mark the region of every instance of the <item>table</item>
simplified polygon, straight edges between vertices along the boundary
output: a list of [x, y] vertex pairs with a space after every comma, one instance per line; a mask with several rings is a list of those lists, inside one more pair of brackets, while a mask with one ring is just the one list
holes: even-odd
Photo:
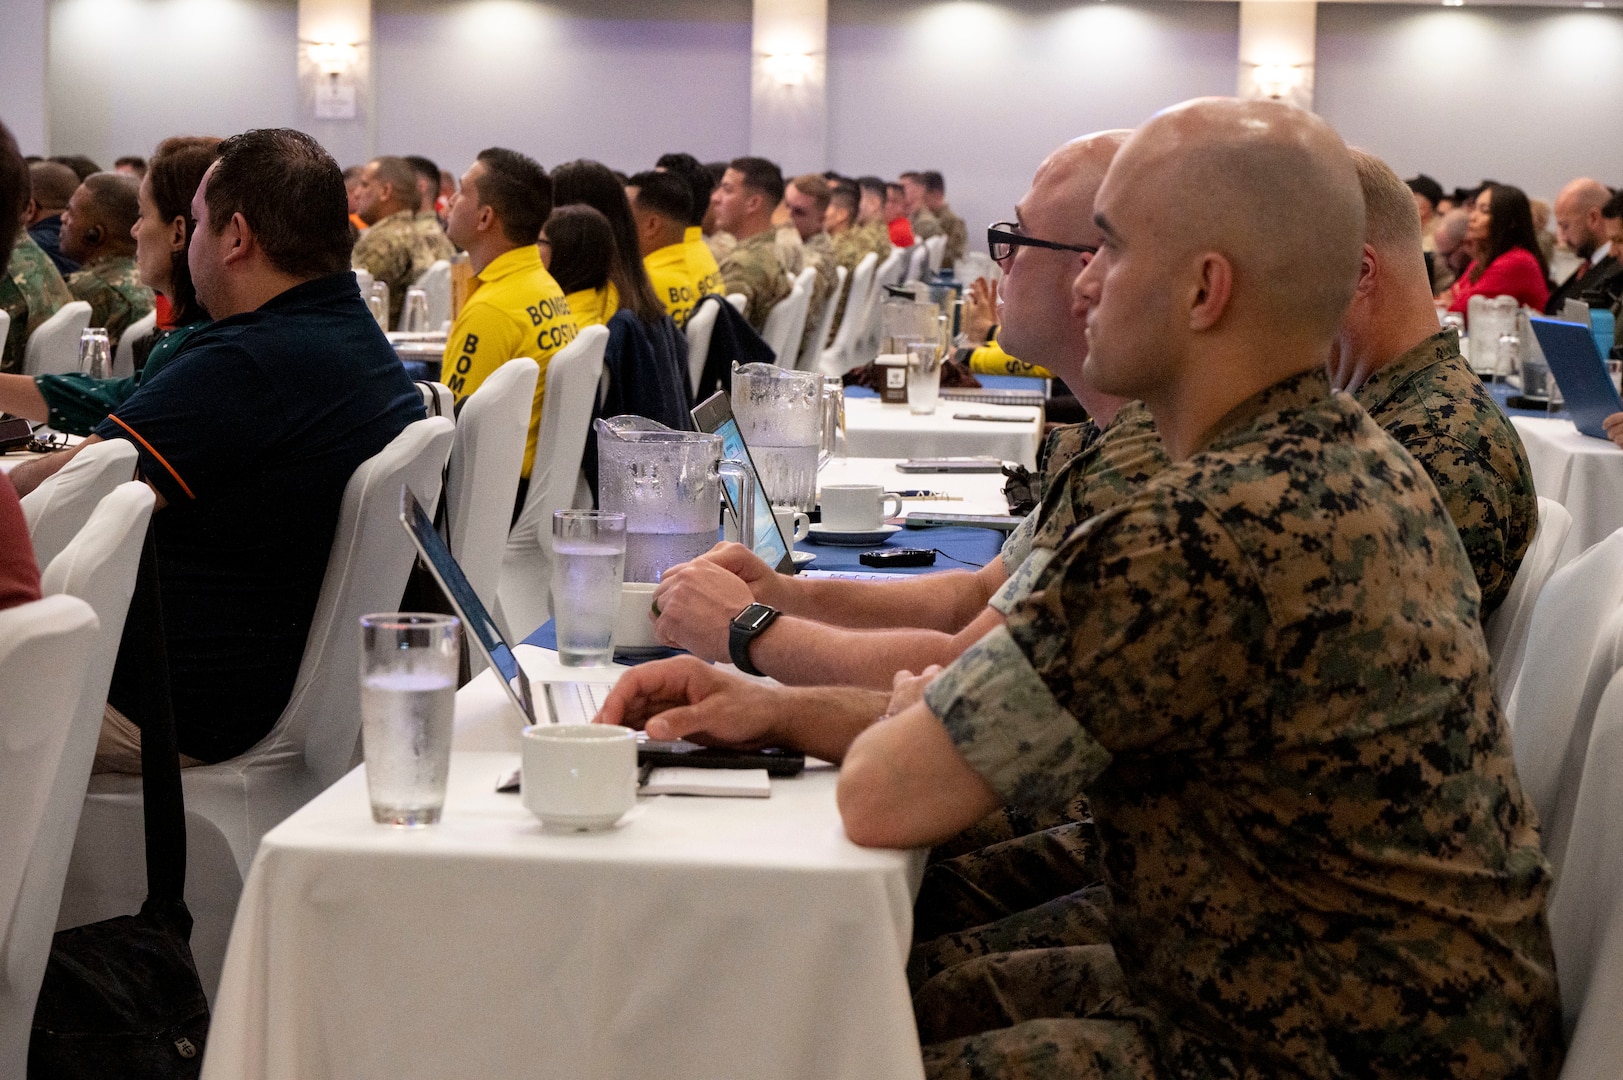
[[1610, 535], [1623, 525], [1623, 450], [1609, 441], [1580, 434], [1568, 418], [1512, 415], [1512, 422], [1522, 440], [1530, 464], [1537, 494], [1561, 503], [1572, 514], [1575, 543], [1580, 551]]
[[[1034, 469], [1042, 435], [1042, 410], [1034, 407], [998, 405], [941, 400], [932, 414], [914, 415], [906, 405], [886, 405], [874, 398], [849, 398], [845, 403], [845, 432], [847, 453], [857, 457], [992, 456]], [[1011, 417], [1014, 422], [969, 421], [952, 419], [955, 412]]]
[[878, 483], [888, 491], [927, 490], [955, 496], [951, 499], [904, 499], [903, 513], [928, 512], [1007, 515], [1008, 502], [1001, 491], [1008, 480], [1000, 472], [982, 473], [905, 473], [896, 468], [902, 458], [836, 456], [830, 459], [819, 472], [817, 482], [819, 487], [833, 484]]
[[[403, 831], [372, 824], [359, 768], [265, 836], [247, 880], [216, 1005], [203, 1076], [209, 1080], [492, 1077], [909, 1078], [923, 1075], [904, 970], [923, 853], [858, 848], [845, 839], [834, 802], [835, 770], [819, 765], [797, 779], [775, 780], [770, 800], [644, 798], [620, 826], [604, 834], [549, 835], [513, 795], [493, 791], [497, 773], [516, 764], [517, 722], [489, 670], [458, 693], [456, 742], [444, 821], [432, 829]], [[558, 670], [553, 655], [522, 645], [514, 649], [534, 679]]]

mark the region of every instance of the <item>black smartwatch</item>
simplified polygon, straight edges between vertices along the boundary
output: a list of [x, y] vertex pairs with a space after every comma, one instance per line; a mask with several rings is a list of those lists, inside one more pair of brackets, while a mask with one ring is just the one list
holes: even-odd
[[740, 670], [751, 675], [760, 676], [765, 674], [755, 667], [750, 658], [750, 648], [755, 638], [765, 631], [781, 614], [778, 610], [760, 603], [752, 603], [731, 620], [729, 631], [729, 653], [732, 663]]

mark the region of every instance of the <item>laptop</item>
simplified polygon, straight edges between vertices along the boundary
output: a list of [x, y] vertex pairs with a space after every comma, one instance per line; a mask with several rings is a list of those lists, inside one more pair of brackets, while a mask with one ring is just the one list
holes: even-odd
[[[730, 400], [725, 390], [717, 392], [693, 408], [691, 414], [699, 431], [721, 435], [723, 442], [723, 458], [741, 462], [754, 483], [755, 491], [753, 522], [754, 553], [765, 563], [781, 573], [793, 574], [795, 570], [790, 549], [777, 525], [770, 501], [765, 496], [744, 438], [730, 407]], [[736, 515], [742, 499], [735, 480], [723, 477], [723, 490], [729, 505]]]
[[1605, 417], [1623, 411], [1623, 400], [1613, 382], [1588, 326], [1556, 319], [1534, 316], [1529, 321], [1540, 348], [1565, 400], [1565, 405], [1579, 431], [1589, 436], [1608, 440], [1603, 424]]
[[[536, 711], [531, 684], [501, 631], [466, 578], [431, 519], [408, 488], [402, 487], [400, 520], [427, 567], [467, 630], [466, 636], [496, 672], [507, 695], [529, 726], [544, 722]], [[640, 764], [727, 768], [766, 768], [771, 776], [797, 775], [804, 767], [804, 754], [778, 748], [742, 751], [706, 747], [684, 740], [656, 741], [638, 731]], [[614, 683], [614, 679], [549, 680], [542, 683], [551, 723], [586, 724], [598, 713]]]

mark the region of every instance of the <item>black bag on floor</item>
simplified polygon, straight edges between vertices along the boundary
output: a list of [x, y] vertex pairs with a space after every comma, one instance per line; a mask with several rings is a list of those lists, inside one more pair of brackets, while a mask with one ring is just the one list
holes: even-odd
[[28, 1059], [29, 1080], [161, 1080], [198, 1077], [210, 1013], [189, 948], [192, 919], [183, 899], [186, 862], [184, 807], [175, 737], [152, 534], [149, 528], [121, 647], [137, 657], [141, 675], [142, 758], [148, 894], [140, 912], [56, 932], [34, 1017]]

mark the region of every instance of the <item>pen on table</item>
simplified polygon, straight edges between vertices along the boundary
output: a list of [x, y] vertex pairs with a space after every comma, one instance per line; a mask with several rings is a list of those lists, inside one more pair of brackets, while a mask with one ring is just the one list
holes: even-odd
[[962, 501], [962, 497], [926, 490], [903, 490], [893, 493], [903, 498], [910, 499], [946, 501]]
[[642, 764], [639, 768], [637, 783], [638, 788], [645, 786], [655, 766], [652, 762]]

